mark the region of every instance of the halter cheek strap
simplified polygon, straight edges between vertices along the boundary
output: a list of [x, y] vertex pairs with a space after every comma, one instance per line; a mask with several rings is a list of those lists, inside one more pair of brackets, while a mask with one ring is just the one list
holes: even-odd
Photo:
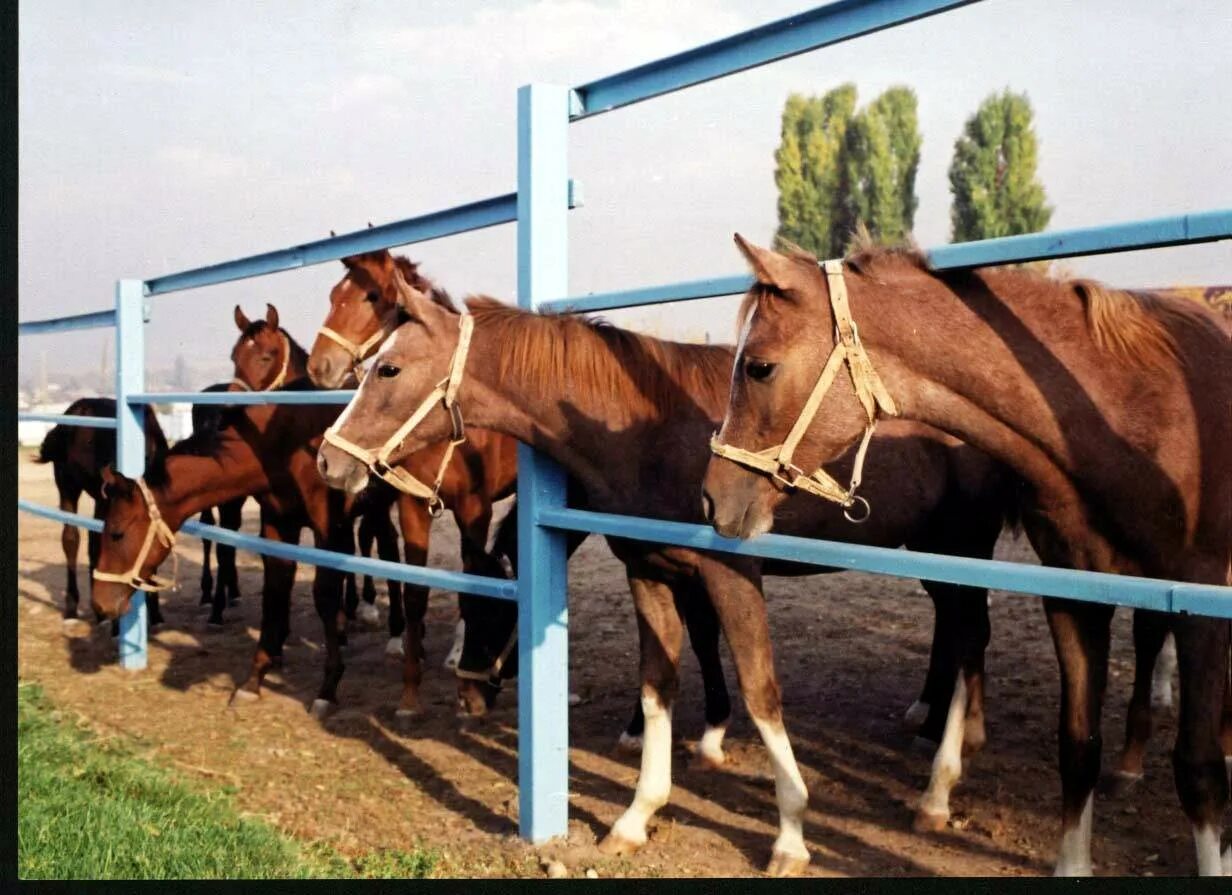
[[[283, 361], [279, 373], [271, 383], [258, 391], [271, 391], [279, 389], [285, 384], [287, 378], [291, 356], [291, 346], [287, 336], [282, 333], [282, 339], [284, 354]], [[231, 382], [241, 390], [250, 392], [255, 391], [246, 381], [238, 377], [234, 377]]]
[[347, 338], [329, 327], [323, 326], [318, 329], [318, 333], [335, 342], [345, 349], [352, 356], [352, 369], [359, 366], [397, 327], [397, 311], [393, 310], [380, 319], [378, 330], [362, 343], [357, 343]]
[[[455, 448], [466, 440], [464, 421], [456, 396], [462, 379], [473, 330], [473, 317], [465, 312], [459, 319], [459, 341], [452, 357], [448, 374], [424, 399], [409, 417], [375, 453], [339, 435], [337, 421], [324, 432], [323, 439], [367, 466], [371, 472], [398, 490], [427, 501], [430, 513], [435, 517], [443, 510], [439, 492]], [[417, 479], [404, 468], [390, 466], [389, 459], [411, 433], [434, 408], [439, 401], [450, 414], [452, 429], [450, 439], [445, 449], [434, 484], [429, 486]]]
[[[830, 260], [823, 263], [835, 325], [835, 343], [816, 383], [791, 430], [781, 444], [756, 452], [721, 443], [716, 432], [711, 438], [710, 446], [713, 453], [738, 464], [767, 473], [787, 488], [796, 488], [842, 505], [850, 522], [863, 522], [871, 512], [867, 501], [856, 493], [861, 482], [863, 464], [876, 424], [879, 411], [896, 417], [897, 407], [874, 368], [860, 340], [857, 326], [851, 317], [841, 260]], [[850, 484], [845, 488], [821, 467], [808, 475], [792, 462], [795, 451], [811, 424], [825, 395], [829, 391], [843, 363], [847, 364], [855, 394], [866, 412], [867, 424], [856, 455]], [[865, 507], [862, 515], [852, 516], [849, 509], [859, 502]]]
[[111, 573], [98, 570], [93, 571], [93, 580], [124, 584], [139, 590], [157, 592], [173, 586], [175, 582], [152, 574], [146, 578], [142, 577], [141, 572], [156, 537], [169, 549], [173, 548], [175, 541], [175, 534], [165, 522], [151, 492], [143, 478], [137, 478], [136, 482], [146, 502], [150, 524], [141, 548], [132, 567], [126, 573]]

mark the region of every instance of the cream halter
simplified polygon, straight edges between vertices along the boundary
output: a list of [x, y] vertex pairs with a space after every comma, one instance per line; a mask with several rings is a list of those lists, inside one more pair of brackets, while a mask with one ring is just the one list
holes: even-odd
[[[768, 474], [788, 488], [797, 488], [841, 505], [848, 521], [864, 522], [871, 511], [867, 500], [857, 495], [866, 453], [876, 425], [878, 410], [895, 417], [897, 408], [873, 366], [860, 340], [857, 326], [851, 316], [840, 260], [829, 260], [822, 264], [827, 280], [829, 296], [835, 323], [835, 343], [816, 383], [791, 430], [781, 444], [755, 452], [721, 443], [716, 432], [711, 438], [710, 446], [713, 453], [730, 461]], [[867, 422], [856, 456], [850, 484], [846, 489], [820, 467], [808, 475], [792, 463], [794, 452], [815, 416], [822, 399], [829, 390], [844, 360], [848, 367], [856, 395], [865, 410]], [[853, 517], [849, 510], [858, 502], [865, 506], [863, 515]]]
[[174, 580], [170, 580], [151, 574], [148, 579], [142, 579], [141, 572], [156, 537], [169, 549], [174, 548], [175, 534], [165, 522], [151, 492], [143, 478], [137, 478], [135, 481], [145, 499], [150, 523], [142, 546], [132, 567], [126, 573], [111, 573], [98, 570], [93, 571], [93, 580], [125, 584], [137, 590], [156, 592], [174, 586]]
[[361, 343], [357, 343], [347, 338], [329, 327], [321, 326], [318, 330], [318, 334], [322, 335], [338, 344], [352, 356], [352, 371], [368, 358], [375, 349], [391, 334], [397, 329], [397, 308], [380, 318], [378, 331]]
[[[338, 432], [338, 421], [330, 426], [323, 435], [324, 441], [336, 447], [363, 463], [376, 475], [398, 490], [427, 501], [429, 511], [435, 518], [444, 509], [439, 494], [447, 468], [455, 448], [466, 440], [463, 416], [456, 398], [462, 379], [473, 330], [473, 318], [469, 313], [462, 313], [459, 320], [459, 340], [451, 360], [447, 377], [439, 382], [420, 404], [411, 416], [374, 453], [342, 437]], [[452, 432], [440, 464], [433, 486], [426, 485], [404, 469], [389, 466], [389, 458], [435, 406], [440, 401], [451, 416]]]

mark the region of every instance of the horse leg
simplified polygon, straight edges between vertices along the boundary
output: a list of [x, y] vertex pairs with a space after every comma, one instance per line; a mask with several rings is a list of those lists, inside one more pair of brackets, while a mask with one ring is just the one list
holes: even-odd
[[[79, 593], [76, 569], [80, 544], [80, 533], [76, 525], [65, 524], [62, 529], [62, 548], [65, 556], [66, 570], [66, 591], [65, 604], [62, 617], [65, 621], [78, 618]], [[62, 488], [60, 494], [59, 507], [62, 511], [76, 514], [79, 502], [80, 491], [73, 492]]]
[[640, 652], [641, 698], [645, 724], [640, 770], [633, 801], [599, 844], [600, 851], [608, 855], [621, 855], [633, 852], [647, 841], [646, 825], [655, 812], [668, 802], [671, 785], [671, 710], [678, 686], [678, 668], [682, 628], [671, 590], [661, 582], [638, 577], [630, 570], [629, 581], [637, 616]]
[[934, 606], [934, 626], [928, 669], [920, 699], [909, 708], [908, 714], [920, 718], [920, 725], [915, 738], [916, 746], [932, 752], [941, 741], [949, 718], [952, 702], [953, 684], [959, 669], [958, 645], [959, 641], [959, 615], [963, 601], [961, 589], [953, 585], [929, 581], [921, 581]]
[[719, 618], [737, 667], [739, 682], [746, 706], [768, 750], [775, 777], [776, 799], [779, 811], [779, 831], [766, 872], [771, 876], [787, 876], [802, 872], [811, 859], [803, 838], [803, 816], [807, 807], [808, 793], [796, 763], [783, 720], [780, 689], [775, 672], [759, 566], [721, 562], [706, 558], [701, 563], [706, 587]]
[[[289, 608], [297, 565], [293, 562], [262, 555], [263, 576], [261, 621], [258, 643], [247, 678], [238, 685], [231, 698], [232, 704], [238, 700], [259, 698], [264, 677], [270, 667], [281, 661], [283, 646], [289, 629]], [[298, 538], [298, 529], [293, 526], [279, 524], [262, 510], [261, 535], [269, 540], [295, 543]]]
[[1173, 628], [1177, 646], [1178, 669], [1180, 673], [1180, 705], [1177, 742], [1173, 754], [1174, 778], [1182, 806], [1191, 824], [1197, 855], [1197, 871], [1202, 876], [1222, 876], [1223, 866], [1220, 851], [1223, 815], [1228, 801], [1228, 775], [1220, 739], [1229, 678], [1229, 621], [1180, 614], [1175, 620]]
[[[422, 681], [425, 653], [423, 642], [426, 631], [424, 623], [428, 604], [429, 587], [406, 583], [402, 589], [405, 623], [400, 644], [391, 638], [386, 653], [395, 654], [398, 646], [403, 660], [402, 689], [396, 714], [397, 719], [408, 720], [421, 712], [419, 692]], [[399, 500], [399, 523], [404, 544], [405, 564], [424, 566], [427, 560], [430, 540], [431, 517], [424, 501], [409, 496]]]
[[[236, 560], [236, 548], [227, 545], [219, 544], [216, 549], [217, 565], [217, 588], [223, 592], [221, 596], [216, 593], [215, 600], [225, 599], [226, 605], [235, 605], [240, 598]], [[238, 498], [218, 506], [219, 525], [232, 531], [238, 531], [242, 523], [242, 511], [246, 498]]]
[[[355, 577], [353, 573], [339, 573], [345, 590], [345, 594], [342, 603], [346, 621], [356, 620], [359, 598]], [[338, 536], [343, 546], [343, 552], [353, 556], [357, 554], [357, 546], [355, 534], [355, 528], [353, 520], [347, 520], [345, 533], [340, 530]], [[340, 618], [339, 627], [343, 634], [341, 641], [342, 646], [346, 644], [345, 625]]]
[[[326, 660], [322, 684], [310, 710], [315, 717], [323, 720], [338, 704], [337, 689], [345, 670], [340, 649], [344, 642], [342, 627], [342, 602], [344, 582], [354, 578], [334, 570], [318, 566], [313, 586], [314, 605], [322, 624], [326, 651]], [[314, 540], [317, 547], [342, 552], [355, 549], [354, 523], [342, 513], [340, 495], [331, 494], [327, 521], [314, 527]]]
[[[1132, 692], [1127, 711], [1125, 741], [1114, 770], [1103, 781], [1103, 790], [1122, 793], [1143, 778], [1143, 762], [1146, 745], [1152, 730], [1152, 705], [1154, 698], [1155, 671], [1159, 664], [1157, 658], [1169, 634], [1170, 621], [1166, 614], [1139, 609], [1133, 613], [1133, 638], [1135, 654], [1135, 672]], [[1169, 674], [1166, 684], [1170, 701], [1171, 678]], [[1175, 668], [1175, 652], [1172, 662]]]
[[[202, 560], [201, 591], [199, 606], [210, 606], [214, 597], [214, 577], [211, 570], [211, 555], [213, 548], [213, 542], [207, 538], [202, 538]], [[213, 508], [207, 508], [200, 513], [199, 522], [204, 525], [216, 525], [216, 520]]]
[[727, 761], [721, 745], [731, 716], [731, 704], [719, 651], [720, 626], [718, 616], [705, 589], [694, 579], [686, 583], [673, 587], [678, 607], [688, 630], [690, 645], [698, 660], [704, 688], [705, 714], [705, 729], [697, 747], [693, 763], [696, 768], [716, 769]]
[[945, 828], [950, 818], [950, 794], [962, 775], [963, 750], [976, 751], [983, 746], [985, 735], [983, 719], [983, 677], [984, 655], [989, 639], [987, 592], [979, 588], [955, 588], [949, 598], [953, 604], [947, 609], [951, 629], [945, 636], [951, 643], [946, 647], [956, 658], [955, 683], [952, 688], [944, 725], [933, 761], [929, 783], [918, 805], [913, 827], [918, 832], [938, 832]]
[[[402, 557], [398, 545], [397, 533], [386, 509], [373, 525], [377, 552], [380, 559], [395, 563], [402, 562]], [[405, 614], [402, 593], [403, 586], [401, 582], [392, 579], [386, 581], [389, 597], [389, 606], [388, 623], [391, 643], [401, 644], [401, 640], [405, 627]], [[370, 578], [365, 581], [365, 590], [368, 585]], [[365, 601], [371, 602], [365, 593]], [[373, 590], [375, 596], [375, 586]]]
[[[371, 556], [374, 543], [373, 524], [370, 518], [370, 514], [365, 514], [359, 518], [358, 527], [358, 555], [365, 557]], [[371, 575], [364, 574], [361, 592], [361, 598], [364, 603], [375, 604], [376, 592], [375, 585]]]
[[1102, 742], [1100, 727], [1103, 696], [1105, 692], [1112, 606], [1086, 604], [1046, 597], [1044, 604], [1061, 671], [1061, 700], [1059, 734], [1059, 761], [1062, 786], [1062, 835], [1055, 872], [1057, 876], [1092, 876], [1091, 843], [1094, 790], [1099, 776]]
[[943, 605], [944, 594], [939, 591], [945, 586], [935, 582], [923, 581], [921, 583], [933, 602], [934, 622], [926, 676], [919, 696], [905, 711], [903, 721], [908, 727], [921, 728], [929, 717], [931, 708], [935, 705], [946, 703], [950, 683], [953, 679], [953, 674], [946, 675], [947, 669], [941, 668], [945, 645], [943, 638], [946, 628], [944, 620], [949, 604]]

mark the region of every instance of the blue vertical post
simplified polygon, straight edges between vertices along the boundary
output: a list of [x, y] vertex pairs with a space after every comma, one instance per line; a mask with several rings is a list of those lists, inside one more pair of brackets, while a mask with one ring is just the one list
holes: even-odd
[[[118, 470], [129, 477], [143, 476], [145, 470], [144, 406], [128, 404], [128, 396], [145, 391], [144, 325], [144, 283], [140, 280], [119, 280], [116, 289], [116, 404], [117, 408], [116, 453]], [[120, 666], [129, 670], [141, 670], [147, 668], [147, 610], [144, 591], [135, 591], [129, 610], [120, 620], [119, 645]]]
[[[539, 509], [565, 505], [565, 478], [559, 465], [521, 444], [518, 452], [519, 617], [519, 776], [521, 836], [535, 842], [566, 834], [568, 817], [568, 670], [566, 549], [564, 533], [538, 526]], [[524, 309], [567, 294], [567, 218], [568, 198], [567, 143], [569, 89], [552, 85], [528, 85], [518, 90], [518, 303]]]

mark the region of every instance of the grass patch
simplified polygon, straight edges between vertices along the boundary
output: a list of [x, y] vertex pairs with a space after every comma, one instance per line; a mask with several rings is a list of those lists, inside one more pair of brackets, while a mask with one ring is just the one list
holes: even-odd
[[302, 844], [261, 821], [240, 816], [231, 792], [190, 785], [169, 772], [134, 755], [129, 746], [97, 737], [64, 721], [36, 685], [21, 683], [18, 694], [18, 832], [19, 874], [26, 878], [208, 878], [419, 877], [429, 875], [439, 859], [433, 851], [380, 850], [350, 860], [323, 843]]

